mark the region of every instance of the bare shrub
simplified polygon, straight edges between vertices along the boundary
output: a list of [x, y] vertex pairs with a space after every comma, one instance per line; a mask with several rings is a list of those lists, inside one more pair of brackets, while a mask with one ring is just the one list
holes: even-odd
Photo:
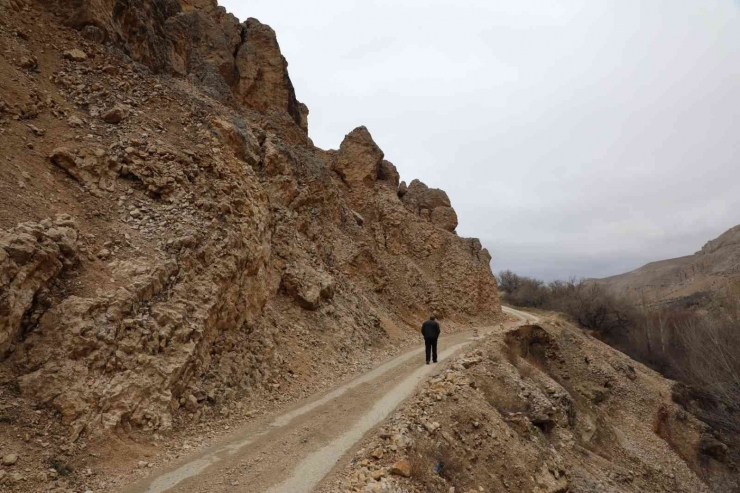
[[701, 413], [704, 420], [715, 427], [740, 435], [740, 420], [738, 416], [740, 409], [740, 324], [740, 320], [730, 318], [725, 312], [724, 316], [713, 318], [706, 317], [689, 319], [676, 327], [676, 335], [680, 345], [680, 365], [676, 365], [676, 371], [683, 381], [694, 387], [705, 390], [713, 399], [714, 403], [706, 398]]

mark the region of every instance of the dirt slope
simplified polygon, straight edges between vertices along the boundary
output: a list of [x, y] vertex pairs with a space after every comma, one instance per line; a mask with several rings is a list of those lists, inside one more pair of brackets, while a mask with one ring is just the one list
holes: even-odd
[[649, 263], [633, 271], [614, 276], [593, 281], [606, 286], [618, 293], [626, 295], [649, 305], [670, 303], [703, 293], [715, 293], [721, 291], [730, 283], [740, 279], [740, 226], [735, 226], [713, 240], [707, 242], [701, 250], [692, 255]]
[[0, 0], [0, 431], [0, 455], [19, 454], [18, 462], [0, 468], [4, 488], [25, 491], [103, 484], [86, 449], [100, 443], [124, 447], [131, 440], [159, 439], [250, 410], [271, 408], [312, 393], [400, 349], [415, 334], [417, 321], [434, 310], [450, 330], [496, 319], [501, 312], [488, 253], [477, 240], [456, 236], [457, 217], [446, 194], [416, 180], [407, 187], [364, 126], [350, 131], [337, 150], [318, 150], [308, 137], [308, 109], [297, 100], [273, 30], [253, 18], [241, 24], [212, 1], [141, 0], [76, 2]]
[[716, 438], [708, 426], [671, 401], [671, 381], [559, 319], [547, 317], [535, 324], [528, 323], [489, 335], [484, 341], [449, 362], [441, 373], [424, 382], [415, 396], [356, 448], [351, 463], [337, 469], [318, 489], [321, 493], [354, 491], [427, 492], [535, 492], [539, 493], [670, 492], [735, 492], [740, 486], [737, 473], [722, 454], [728, 449]]

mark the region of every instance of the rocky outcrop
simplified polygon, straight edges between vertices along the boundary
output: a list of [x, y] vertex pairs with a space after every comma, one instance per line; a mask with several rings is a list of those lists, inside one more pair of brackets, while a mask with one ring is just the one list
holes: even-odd
[[447, 195], [444, 191], [437, 189], [431, 189], [419, 180], [413, 180], [406, 190], [405, 188], [402, 195], [402, 200], [407, 207], [422, 217], [426, 218], [436, 225], [448, 231], [454, 232], [457, 227], [458, 223], [457, 215], [452, 207], [449, 199]]
[[0, 229], [0, 362], [12, 350], [19, 337], [28, 327], [37, 321], [33, 318], [38, 315], [32, 312], [33, 303], [40, 303], [51, 284], [63, 270], [74, 262], [77, 248], [77, 231], [75, 222], [69, 217], [61, 215], [53, 221], [47, 219], [39, 223], [29, 222], [21, 224], [9, 232]]
[[287, 62], [281, 53], [274, 30], [252, 18], [242, 23], [213, 0], [132, 0], [124, 2], [115, 2], [111, 0], [94, 0], [82, 2], [70, 2], [58, 0], [42, 0], [49, 10], [62, 16], [66, 24], [79, 30], [90, 40], [120, 47], [128, 57], [159, 73], [168, 73], [189, 79], [199, 84], [209, 94], [224, 101], [230, 100], [262, 112], [274, 111], [286, 115], [306, 133], [308, 126], [308, 108], [297, 100], [287, 69]]
[[307, 122], [308, 110], [306, 106], [298, 102], [287, 69], [288, 63], [281, 54], [275, 33], [269, 26], [262, 24], [256, 19], [250, 18], [244, 23], [242, 36], [243, 42], [237, 50], [235, 63], [240, 78], [234, 89], [239, 101], [263, 112], [270, 110], [286, 111], [290, 116], [303, 130], [307, 132]]
[[368, 130], [363, 126], [355, 129], [346, 135], [334, 160], [334, 169], [348, 187], [352, 190], [367, 188], [372, 188], [378, 178], [384, 154], [373, 140]]
[[395, 189], [398, 189], [400, 180], [400, 176], [398, 172], [396, 167], [389, 161], [383, 160], [380, 164], [378, 172], [378, 180], [386, 183]]
[[[60, 42], [42, 53], [12, 30], [0, 29], [0, 41], [11, 48], [3, 54], [38, 59], [40, 74], [29, 78], [21, 64], [0, 60], [14, 76], [0, 79], [0, 129], [9, 160], [0, 174], [3, 186], [17, 193], [0, 194], [0, 221], [14, 239], [32, 219], [64, 213], [77, 218], [78, 263], [68, 269], [64, 264], [74, 250], [54, 222], [25, 239], [31, 258], [14, 259], [8, 250], [2, 262], [7, 295], [2, 302], [9, 321], [2, 326], [2, 350], [7, 355], [0, 372], [1, 383], [19, 389], [24, 402], [54, 414], [72, 440], [130, 429], [160, 430], [201, 419], [240, 399], [250, 402], [283, 398], [287, 386], [303, 393], [324, 376], [367, 359], [373, 349], [416, 335], [415, 324], [433, 310], [451, 326], [495, 319], [501, 313], [489, 255], [477, 240], [458, 238], [445, 209], [452, 206], [442, 191], [419, 192], [415, 181], [410, 195], [425, 207], [413, 207], [398, 198], [399, 173], [363, 126], [349, 133], [338, 150], [323, 151], [312, 146], [304, 133], [306, 108], [296, 103], [273, 31], [252, 19], [241, 25], [209, 1], [48, 2], [44, 4], [82, 32], [58, 30], [52, 17], [35, 5], [27, 7], [38, 20], [23, 32], [28, 38], [56, 35]], [[228, 88], [228, 98], [214, 97], [214, 75]], [[20, 24], [21, 14], [3, 9], [4, 22]], [[179, 82], [153, 72], [139, 64], [184, 77]], [[83, 60], [66, 59], [63, 53], [78, 49], [87, 55]], [[128, 58], [115, 50], [128, 44]], [[100, 30], [109, 46], [99, 45]]]

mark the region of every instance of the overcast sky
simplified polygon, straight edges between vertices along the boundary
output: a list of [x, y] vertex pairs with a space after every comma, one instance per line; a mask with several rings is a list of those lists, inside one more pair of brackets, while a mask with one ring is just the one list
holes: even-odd
[[542, 278], [599, 277], [625, 272], [650, 261], [690, 254], [740, 220], [740, 0], [468, 0], [349, 1], [219, 0], [242, 21], [251, 16], [275, 28], [298, 98], [310, 107], [309, 134], [320, 148], [337, 148], [346, 132], [364, 124], [407, 182], [415, 178], [448, 192], [459, 217], [459, 235], [479, 237], [492, 254], [493, 271], [508, 269]]

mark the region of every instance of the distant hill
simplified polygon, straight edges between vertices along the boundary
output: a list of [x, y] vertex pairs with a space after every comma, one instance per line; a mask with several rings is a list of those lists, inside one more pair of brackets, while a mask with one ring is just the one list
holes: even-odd
[[740, 224], [728, 230], [717, 238], [706, 243], [701, 250], [692, 255], [649, 263], [635, 270], [614, 276], [593, 281], [605, 285], [614, 291], [644, 301], [650, 305], [671, 303], [703, 293], [713, 293], [727, 286], [728, 282], [740, 279]]

